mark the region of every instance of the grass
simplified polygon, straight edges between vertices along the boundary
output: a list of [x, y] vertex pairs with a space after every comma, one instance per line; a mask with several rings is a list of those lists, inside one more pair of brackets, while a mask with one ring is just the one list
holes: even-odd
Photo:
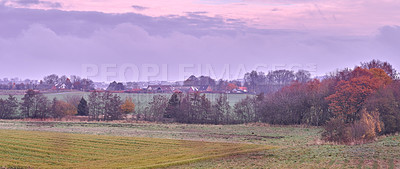
[[190, 163], [202, 160], [239, 154], [254, 151], [258, 151], [268, 149], [273, 147], [264, 146], [253, 144], [241, 144], [193, 141], [163, 139], [130, 137], [89, 135], [52, 132], [32, 131], [10, 130], [0, 130], [0, 166], [8, 167], [45, 168], [142, 168], [165, 167], [179, 164]]
[[321, 142], [320, 135], [323, 130], [317, 127], [291, 126], [272, 126], [261, 124], [227, 125], [164, 124], [139, 122], [135, 123], [115, 123], [95, 122], [91, 123], [85, 122], [30, 122], [8, 121], [0, 121], [0, 129], [17, 130], [45, 131], [67, 133], [75, 133], [95, 135], [110, 137], [142, 137], [160, 139], [169, 139], [189, 141], [203, 141], [206, 143], [234, 143], [255, 145], [262, 146], [272, 146], [276, 149], [268, 149], [241, 154], [230, 154], [221, 158], [211, 158], [207, 160], [202, 160], [186, 161], [186, 163], [179, 165], [171, 165], [167, 168], [400, 168], [400, 136], [397, 135], [380, 137], [376, 142], [360, 145], [338, 145]]

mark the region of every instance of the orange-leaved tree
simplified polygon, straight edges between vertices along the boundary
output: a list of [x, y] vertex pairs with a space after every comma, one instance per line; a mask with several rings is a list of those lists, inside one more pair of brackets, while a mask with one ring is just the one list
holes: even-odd
[[343, 119], [345, 123], [352, 123], [355, 121], [360, 119], [360, 113], [368, 97], [379, 89], [384, 87], [391, 82], [391, 78], [381, 69], [374, 68], [370, 70], [357, 67], [352, 73], [351, 79], [347, 81], [344, 80], [340, 81], [336, 87], [336, 92], [325, 99], [330, 101], [329, 107], [336, 117]]
[[135, 110], [135, 105], [132, 100], [132, 98], [126, 98], [124, 103], [121, 106], [122, 112], [125, 114], [133, 113]]
[[378, 68], [367, 69], [358, 67], [349, 74], [348, 79], [342, 80], [339, 82], [335, 88], [335, 93], [326, 98], [329, 102], [329, 109], [333, 114], [333, 118], [325, 125], [326, 132], [322, 133], [326, 140], [332, 141], [345, 142], [371, 140], [375, 138], [382, 130], [382, 125], [378, 109], [368, 109], [367, 103], [371, 100], [370, 98], [374, 96], [377, 92], [387, 88], [392, 82], [392, 78], [384, 71]]
[[237, 89], [237, 85], [233, 83], [229, 83], [227, 86], [227, 90], [229, 91], [233, 91], [231, 90]]
[[60, 100], [58, 100], [54, 99], [53, 102], [52, 110], [53, 112], [53, 117], [57, 118], [61, 118], [67, 116], [71, 116], [77, 114], [77, 110], [75, 106], [64, 101]]

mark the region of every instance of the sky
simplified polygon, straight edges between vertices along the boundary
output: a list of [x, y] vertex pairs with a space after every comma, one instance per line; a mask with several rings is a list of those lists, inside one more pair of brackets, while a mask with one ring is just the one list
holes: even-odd
[[111, 1], [101, 0], [0, 0], [0, 77], [31, 79], [41, 79], [45, 76], [53, 73], [61, 75], [78, 75], [98, 81], [136, 81], [159, 80], [173, 81], [182, 80], [191, 74], [200, 75], [208, 75], [214, 78], [233, 79], [242, 78], [243, 74], [251, 70], [266, 71], [281, 69], [297, 70], [302, 69], [309, 70], [315, 77], [321, 75], [374, 59], [390, 62], [395, 68], [400, 69], [400, 1], [396, 0], [225, 0], [115, 0]]

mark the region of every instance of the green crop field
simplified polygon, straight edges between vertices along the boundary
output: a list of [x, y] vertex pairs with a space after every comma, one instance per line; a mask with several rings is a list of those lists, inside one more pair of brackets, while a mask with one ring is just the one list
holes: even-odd
[[225, 143], [194, 141], [148, 138], [89, 135], [52, 132], [11, 130], [0, 130], [0, 166], [6, 167], [39, 168], [144, 168], [163, 167], [209, 159], [255, 151], [270, 149], [271, 147], [252, 144]]
[[[116, 168], [114, 167], [128, 168], [133, 166], [127, 166], [131, 156], [135, 156], [135, 150], [140, 150], [140, 155], [136, 155], [142, 159], [143, 163], [134, 163], [134, 166], [145, 165], [157, 165], [153, 167], [182, 168], [387, 168], [391, 169], [400, 168], [400, 136], [396, 135], [379, 137], [376, 141], [360, 145], [338, 145], [321, 141], [320, 136], [323, 129], [318, 127], [294, 126], [273, 126], [262, 124], [225, 125], [168, 124], [138, 122], [134, 123], [78, 122], [46, 122], [0, 121], [0, 140], [2, 151], [0, 161], [6, 160], [0, 166], [10, 164], [16, 166], [43, 166], [39, 168], [51, 168], [72, 166], [72, 168], [90, 168], [92, 163], [95, 168], [106, 167]], [[101, 159], [109, 159], [117, 161], [123, 158], [123, 163], [113, 164]], [[98, 159], [85, 166], [78, 164], [79, 162]], [[4, 153], [4, 147], [13, 147], [10, 153]], [[10, 161], [11, 156], [15, 157], [14, 161]], [[118, 158], [119, 154], [125, 157]], [[32, 154], [39, 152], [37, 156]], [[33, 161], [25, 161], [29, 158]], [[235, 153], [250, 151], [246, 153]], [[89, 145], [85, 149], [84, 145]]]

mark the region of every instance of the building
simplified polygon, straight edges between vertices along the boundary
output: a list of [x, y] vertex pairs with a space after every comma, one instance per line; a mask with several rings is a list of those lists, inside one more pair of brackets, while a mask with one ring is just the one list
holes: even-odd
[[147, 88], [147, 92], [154, 93], [172, 93], [173, 91], [172, 86], [170, 85], [149, 85]]

